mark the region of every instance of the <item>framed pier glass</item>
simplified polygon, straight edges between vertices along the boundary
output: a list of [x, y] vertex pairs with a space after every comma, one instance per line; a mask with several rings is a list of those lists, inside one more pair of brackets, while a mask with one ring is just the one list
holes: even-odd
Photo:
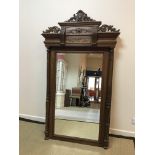
[[50, 27], [41, 34], [45, 39], [44, 43], [47, 49], [47, 81], [46, 104], [45, 139], [54, 139], [85, 144], [94, 145], [106, 148], [108, 148], [109, 142], [110, 112], [111, 107], [112, 85], [112, 75], [113, 69], [114, 49], [120, 32], [111, 25], [104, 24], [102, 25], [101, 21], [97, 21], [91, 18], [81, 10], [80, 10], [72, 17], [64, 22], [59, 22], [59, 27], [56, 26]]

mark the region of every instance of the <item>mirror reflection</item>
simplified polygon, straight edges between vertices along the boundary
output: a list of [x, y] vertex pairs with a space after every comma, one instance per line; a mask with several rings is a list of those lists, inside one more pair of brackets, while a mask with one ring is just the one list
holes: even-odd
[[99, 126], [100, 105], [101, 103], [101, 87], [102, 77], [101, 79], [102, 71], [102, 54], [89, 54], [61, 53], [57, 53], [57, 57], [56, 80], [56, 90], [55, 113], [55, 135], [62, 135], [66, 136], [84, 138], [89, 139], [98, 140]]

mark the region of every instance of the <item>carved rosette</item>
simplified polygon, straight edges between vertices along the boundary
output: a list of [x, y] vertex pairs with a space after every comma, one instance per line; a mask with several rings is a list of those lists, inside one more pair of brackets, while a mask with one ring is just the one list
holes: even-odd
[[42, 32], [45, 33], [56, 34], [60, 33], [60, 28], [56, 26], [52, 26], [54, 27], [48, 27], [48, 29]]
[[68, 20], [64, 22], [89, 22], [87, 21], [91, 22], [89, 21], [94, 21], [96, 20], [89, 18], [91, 17], [88, 17], [86, 13], [85, 13], [81, 10], [79, 10], [76, 14], [72, 15], [74, 16], [72, 17]]
[[117, 29], [112, 26], [114, 25], [107, 25], [105, 24], [103, 25], [98, 28], [98, 32], [119, 32], [121, 30], [118, 29], [117, 31]]

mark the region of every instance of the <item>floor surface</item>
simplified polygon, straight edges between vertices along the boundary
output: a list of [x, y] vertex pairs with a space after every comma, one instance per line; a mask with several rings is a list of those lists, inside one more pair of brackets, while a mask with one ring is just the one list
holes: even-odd
[[33, 123], [22, 121], [20, 121], [20, 127], [19, 125], [20, 131], [20, 137], [19, 141], [20, 141], [19, 147], [20, 145], [19, 155], [134, 155], [134, 145], [132, 140], [127, 139], [110, 137], [110, 144], [109, 149], [106, 149], [99, 147], [92, 146], [66, 142], [54, 140], [44, 140], [44, 127], [45, 125]]

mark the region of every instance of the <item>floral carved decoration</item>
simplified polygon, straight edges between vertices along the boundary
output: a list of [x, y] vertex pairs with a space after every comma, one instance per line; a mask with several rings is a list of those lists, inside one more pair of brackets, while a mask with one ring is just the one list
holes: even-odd
[[60, 33], [60, 28], [56, 26], [52, 26], [54, 27], [48, 27], [48, 29], [42, 32], [45, 33], [49, 33], [56, 34]]
[[114, 25], [107, 25], [105, 24], [103, 25], [98, 28], [98, 32], [119, 32], [121, 30], [118, 29], [117, 31], [117, 29], [112, 26]]

